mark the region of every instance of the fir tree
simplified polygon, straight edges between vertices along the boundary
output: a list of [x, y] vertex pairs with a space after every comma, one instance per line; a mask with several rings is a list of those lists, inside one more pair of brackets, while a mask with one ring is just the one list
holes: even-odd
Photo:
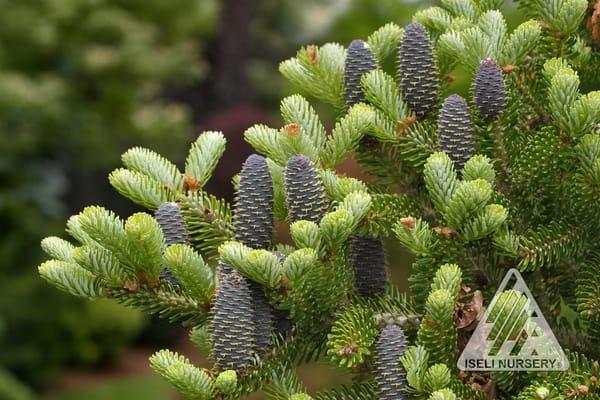
[[[62, 290], [85, 298], [110, 297], [191, 327], [193, 343], [203, 344], [207, 331], [215, 364], [211, 374], [197, 368], [181, 356], [163, 349], [151, 358], [153, 368], [188, 398], [237, 398], [260, 389], [273, 399], [313, 399], [294, 372], [294, 365], [327, 356], [332, 363], [356, 375], [353, 384], [313, 394], [316, 399], [482, 399], [494, 392], [498, 398], [531, 399], [597, 397], [599, 323], [598, 252], [600, 173], [600, 91], [580, 88], [580, 79], [600, 70], [600, 60], [586, 24], [586, 0], [518, 1], [529, 19], [509, 33], [497, 1], [460, 0], [421, 10], [405, 30], [391, 22], [347, 50], [337, 44], [305, 47], [279, 67], [282, 73], [310, 96], [330, 104], [342, 114], [329, 133], [308, 100], [297, 94], [281, 101], [283, 128], [255, 125], [244, 136], [261, 156], [251, 156], [241, 169], [234, 209], [203, 189], [223, 153], [226, 140], [217, 132], [205, 132], [193, 143], [183, 171], [150, 150], [134, 149], [124, 157], [125, 167], [111, 174], [111, 183], [125, 196], [152, 210], [174, 203], [180, 208], [189, 241], [172, 244], [172, 226], [141, 212], [124, 221], [106, 209], [91, 206], [68, 221], [68, 231], [78, 244], [55, 238], [44, 241], [43, 248], [53, 259], [39, 266], [41, 276]], [[571, 370], [539, 374], [499, 373], [478, 375], [458, 372], [455, 360], [507, 268], [520, 267], [570, 359]], [[409, 276], [410, 292], [404, 295], [386, 281], [383, 239], [391, 236], [416, 257]], [[459, 66], [473, 75], [473, 97], [464, 98], [452, 93], [450, 73]], [[372, 177], [368, 183], [338, 174], [335, 167], [354, 154]], [[291, 243], [272, 243], [273, 222], [288, 223]], [[398, 75], [379, 68], [398, 49]], [[493, 309], [500, 324], [517, 322], [507, 308]], [[175, 286], [158, 278], [164, 267], [178, 280]], [[515, 297], [504, 291], [502, 299]]]

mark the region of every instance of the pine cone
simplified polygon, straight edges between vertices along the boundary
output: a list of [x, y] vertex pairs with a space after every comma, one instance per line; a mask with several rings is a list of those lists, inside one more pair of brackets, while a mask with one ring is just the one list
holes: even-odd
[[474, 129], [468, 107], [466, 102], [460, 95], [450, 95], [444, 102], [440, 112], [438, 128], [438, 134], [440, 150], [446, 153], [454, 163], [457, 171], [461, 172], [465, 164], [475, 153], [475, 144]]
[[254, 350], [258, 355], [262, 355], [269, 347], [274, 329], [274, 323], [273, 308], [268, 301], [261, 286], [253, 282], [249, 282], [249, 286], [252, 298], [252, 302], [254, 307], [253, 317], [255, 326], [254, 343], [255, 345]]
[[237, 273], [237, 272], [222, 276], [213, 309], [213, 321], [212, 354], [220, 370], [234, 370], [239, 373], [243, 371], [251, 365], [254, 357], [256, 331], [255, 327], [254, 310], [251, 290], [246, 279]]
[[364, 236], [354, 235], [351, 240], [351, 259], [354, 275], [354, 284], [359, 294], [365, 297], [377, 296], [384, 293], [387, 285], [387, 278], [385, 254], [383, 244], [381, 240], [370, 236]]
[[407, 386], [406, 377], [406, 373], [400, 359], [407, 347], [407, 341], [403, 332], [397, 325], [388, 325], [382, 331], [378, 340], [376, 348], [377, 353], [375, 363], [376, 365], [375, 378], [377, 384], [378, 396], [378, 400], [392, 400], [409, 399], [408, 395], [401, 390]]
[[217, 269], [219, 273], [220, 276], [222, 276], [230, 274], [237, 271], [230, 265], [221, 260], [219, 260]]
[[274, 328], [276, 333], [282, 337], [287, 337], [288, 333], [292, 330], [293, 324], [289, 317], [289, 312], [285, 310], [274, 309]]
[[[166, 245], [179, 244], [189, 244], [189, 239], [182, 214], [179, 205], [173, 202], [167, 202], [161, 204], [155, 213], [155, 218], [162, 229]], [[160, 279], [165, 280], [174, 285], [178, 285], [177, 279], [167, 269], [163, 269], [160, 275]]]
[[285, 173], [285, 182], [287, 206], [291, 222], [302, 220], [306, 220], [318, 223], [326, 212], [328, 207], [325, 191], [321, 178], [311, 162], [307, 157], [300, 155], [296, 155], [291, 157], [288, 161]]
[[474, 84], [473, 91], [474, 101], [479, 113], [487, 120], [491, 120], [501, 113], [505, 105], [506, 97], [503, 75], [501, 70], [494, 60], [489, 58], [481, 62], [476, 74]]
[[346, 111], [352, 106], [358, 103], [366, 101], [361, 86], [361, 79], [362, 75], [377, 68], [377, 63], [371, 50], [368, 44], [361, 40], [353, 40], [349, 46], [346, 54], [344, 75], [345, 107]]
[[415, 113], [417, 117], [423, 117], [430, 113], [436, 106], [438, 101], [439, 81], [439, 76], [433, 52], [433, 48], [428, 33], [423, 25], [416, 23], [412, 23], [406, 27], [402, 41], [399, 50], [399, 62], [398, 66], [399, 78], [404, 99]]
[[239, 189], [236, 196], [233, 221], [235, 230], [235, 239], [247, 246], [256, 249], [269, 247], [272, 239], [273, 229], [273, 185], [270, 173], [265, 158], [254, 154], [249, 156], [243, 165], [240, 175]]
[[155, 218], [162, 229], [165, 241], [167, 245], [178, 244], [189, 244], [189, 240], [183, 217], [179, 205], [173, 202], [167, 202], [161, 204], [155, 213]]

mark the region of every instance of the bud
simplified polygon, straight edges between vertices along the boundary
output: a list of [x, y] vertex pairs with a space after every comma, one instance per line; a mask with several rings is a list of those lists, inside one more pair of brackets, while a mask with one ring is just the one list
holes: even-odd
[[254, 154], [249, 156], [243, 165], [240, 175], [239, 187], [236, 195], [233, 220], [235, 231], [235, 239], [245, 245], [252, 248], [257, 249], [269, 247], [272, 239], [273, 229], [273, 185], [270, 173], [265, 158]]
[[457, 171], [461, 172], [465, 164], [475, 153], [475, 144], [474, 129], [468, 107], [466, 102], [460, 95], [450, 95], [443, 103], [439, 118], [438, 129], [438, 137], [440, 150], [446, 153], [453, 162]]
[[233, 394], [237, 386], [237, 375], [236, 371], [232, 370], [227, 370], [220, 373], [217, 377], [215, 381], [215, 386], [219, 392], [226, 395]]
[[485, 119], [490, 120], [494, 118], [501, 113], [505, 105], [506, 97], [503, 75], [501, 70], [494, 60], [489, 58], [481, 62], [476, 74], [473, 89], [473, 97], [478, 111]]
[[433, 52], [433, 48], [428, 33], [423, 25], [416, 23], [412, 23], [406, 27], [402, 41], [399, 50], [399, 62], [398, 67], [402, 93], [405, 100], [418, 117], [423, 117], [430, 113], [436, 106], [438, 101], [439, 81], [439, 76]]
[[305, 393], [298, 393], [294, 394], [288, 399], [293, 400], [313, 400], [313, 398], [309, 395]]
[[535, 392], [536, 399], [542, 400], [547, 399], [550, 393], [548, 389], [545, 387], [540, 387], [536, 389]]
[[285, 180], [286, 198], [290, 221], [293, 222], [301, 220], [305, 220], [318, 223], [326, 212], [328, 208], [324, 187], [320, 177], [312, 163], [307, 157], [300, 155], [296, 155], [291, 157], [288, 161], [285, 173]]
[[373, 54], [368, 44], [361, 40], [353, 40], [349, 46], [346, 54], [344, 74], [344, 87], [346, 106], [346, 110], [357, 103], [364, 102], [365, 98], [361, 86], [361, 79], [362, 75], [378, 67]]

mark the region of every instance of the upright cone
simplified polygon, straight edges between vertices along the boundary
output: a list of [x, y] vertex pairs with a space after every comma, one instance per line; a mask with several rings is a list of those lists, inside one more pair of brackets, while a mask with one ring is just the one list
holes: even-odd
[[185, 224], [180, 208], [177, 203], [171, 202], [167, 202], [160, 205], [155, 214], [155, 218], [162, 229], [165, 241], [167, 245], [176, 244], [185, 244], [189, 243], [189, 240]]
[[412, 23], [406, 27], [402, 41], [399, 50], [399, 57], [398, 68], [403, 97], [417, 117], [424, 117], [434, 110], [438, 102], [439, 82], [439, 75], [435, 61], [432, 45], [428, 33], [423, 25], [416, 23]]
[[286, 167], [285, 176], [286, 202], [291, 222], [302, 220], [307, 220], [312, 222], [319, 223], [321, 219], [327, 211], [328, 206], [324, 187], [321, 179], [317, 171], [310, 160], [306, 157], [301, 155], [296, 155], [289, 159]]
[[466, 101], [460, 95], [450, 95], [444, 102], [440, 112], [438, 127], [438, 137], [440, 150], [446, 153], [454, 163], [456, 170], [461, 172], [465, 164], [475, 153], [475, 145], [474, 128]]
[[254, 154], [249, 156], [243, 165], [240, 175], [239, 188], [236, 195], [233, 220], [235, 229], [235, 239], [247, 246], [255, 249], [266, 248], [271, 244], [273, 229], [273, 185], [270, 173], [265, 158]]
[[355, 287], [359, 294], [365, 297], [370, 297], [383, 294], [386, 290], [387, 280], [385, 253], [381, 239], [368, 236], [354, 235], [351, 240], [351, 262], [353, 270], [354, 280]]
[[501, 113], [504, 108], [506, 100], [506, 96], [503, 75], [501, 69], [493, 59], [489, 58], [482, 61], [476, 73], [473, 88], [473, 95], [475, 104], [478, 111], [485, 119], [490, 120], [494, 118]]
[[377, 384], [378, 400], [408, 400], [409, 396], [402, 390], [407, 386], [406, 377], [406, 373], [400, 359], [407, 347], [407, 341], [401, 328], [395, 325], [387, 325], [382, 331], [378, 340], [376, 348], [376, 357], [375, 364], [376, 368], [375, 375], [375, 379]]
[[371, 50], [367, 42], [360, 40], [353, 40], [349, 46], [346, 54], [344, 76], [345, 110], [358, 103], [365, 101], [365, 97], [361, 87], [361, 79], [362, 75], [377, 68], [377, 63]]
[[263, 289], [260, 285], [253, 282], [249, 282], [249, 288], [251, 293], [254, 309], [253, 316], [255, 327], [256, 327], [254, 335], [254, 352], [260, 356], [268, 349], [271, 342], [271, 338], [275, 328], [274, 323], [274, 309], [268, 301], [266, 297]]
[[226, 275], [222, 275], [213, 310], [213, 322], [212, 353], [219, 370], [234, 370], [239, 373], [243, 371], [251, 365], [255, 351], [255, 337], [256, 331], [254, 306], [251, 291], [247, 281], [236, 272]]
[[[189, 244], [189, 239], [185, 224], [179, 205], [173, 202], [167, 202], [162, 204], [161, 204], [155, 213], [155, 218], [162, 229], [166, 245], [179, 244]], [[175, 285], [178, 284], [177, 280], [168, 270], [164, 269], [161, 272], [160, 278], [170, 282]]]
[[[274, 218], [273, 211], [273, 182], [265, 158], [254, 153], [248, 157], [244, 164], [240, 173], [240, 181], [234, 208], [235, 239], [246, 246], [256, 249], [269, 248], [272, 239]], [[255, 328], [253, 334], [254, 352], [260, 355], [265, 351], [270, 343], [273, 327], [272, 306], [268, 303], [261, 286], [253, 282], [246, 281], [252, 302], [252, 317]], [[232, 272], [232, 267], [221, 261], [220, 268], [223, 273]]]

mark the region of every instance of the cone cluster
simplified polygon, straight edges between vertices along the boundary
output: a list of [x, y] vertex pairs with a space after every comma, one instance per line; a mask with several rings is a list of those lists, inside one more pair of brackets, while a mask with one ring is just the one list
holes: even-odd
[[481, 62], [476, 74], [473, 89], [473, 95], [475, 104], [478, 111], [485, 119], [490, 120], [494, 118], [501, 113], [504, 108], [506, 101], [506, 95], [502, 71], [495, 61], [489, 58]]
[[387, 325], [382, 331], [378, 340], [376, 350], [377, 350], [375, 364], [376, 364], [375, 379], [377, 384], [378, 400], [396, 400], [409, 399], [408, 395], [401, 390], [407, 386], [406, 377], [406, 373], [400, 359], [407, 347], [407, 340], [401, 328], [395, 325]]
[[285, 173], [285, 185], [287, 206], [291, 222], [303, 220], [319, 223], [321, 219], [327, 211], [328, 206], [322, 181], [317, 171], [310, 160], [306, 157], [301, 155], [297, 155], [291, 157], [288, 161]]
[[355, 287], [359, 294], [365, 297], [370, 297], [380, 295], [385, 292], [387, 283], [387, 278], [385, 252], [381, 239], [370, 236], [366, 236], [354, 235], [351, 240], [351, 262], [353, 270]]
[[[255, 154], [248, 157], [241, 170], [239, 187], [236, 196], [233, 219], [235, 231], [235, 239], [246, 246], [256, 249], [267, 248], [271, 245], [274, 218], [273, 211], [273, 182], [265, 158]], [[261, 286], [237, 274], [233, 267], [220, 260], [219, 271], [224, 280], [228, 276], [237, 275], [236, 279], [243, 283], [249, 297], [249, 307], [245, 309], [246, 317], [250, 319], [248, 326], [252, 340], [252, 354], [261, 355], [265, 352], [270, 343], [273, 330], [273, 309], [267, 299]], [[228, 307], [236, 307], [235, 303], [226, 305]], [[233, 300], [233, 298], [223, 300]]]
[[438, 135], [440, 150], [446, 153], [454, 163], [455, 167], [458, 171], [462, 171], [465, 164], [475, 153], [475, 143], [474, 128], [466, 101], [460, 95], [450, 95], [444, 102], [440, 112], [438, 127]]
[[417, 117], [424, 117], [434, 110], [438, 101], [438, 93], [440, 84], [438, 71], [435, 61], [432, 44], [428, 34], [424, 26], [417, 23], [412, 23], [406, 27], [402, 41], [399, 50], [399, 62], [398, 66], [399, 78], [404, 99], [411, 109], [415, 113]]
[[377, 68], [377, 63], [371, 50], [369, 45], [365, 41], [359, 40], [353, 40], [349, 46], [346, 54], [344, 74], [344, 92], [346, 105], [345, 106], [346, 110], [358, 103], [365, 101], [365, 97], [361, 87], [361, 79], [362, 75]]

